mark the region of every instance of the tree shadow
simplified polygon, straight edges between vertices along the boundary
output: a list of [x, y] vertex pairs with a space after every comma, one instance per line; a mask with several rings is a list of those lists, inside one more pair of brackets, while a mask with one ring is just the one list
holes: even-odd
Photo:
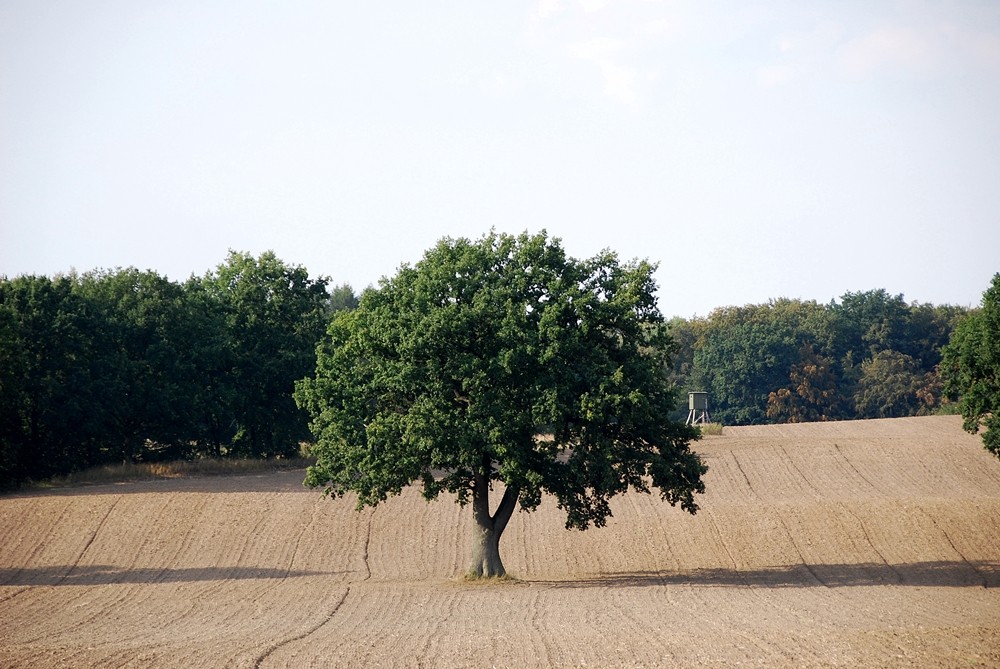
[[11, 568], [0, 568], [0, 586], [64, 586], [175, 583], [210, 581], [283, 579], [313, 576], [332, 576], [351, 572], [330, 572], [298, 571], [261, 567], [208, 567], [186, 568], [126, 568], [110, 565], [91, 565], [85, 566], [58, 565], [43, 567]]
[[699, 587], [757, 587], [764, 588], [853, 587], [885, 585], [919, 587], [972, 587], [991, 588], [1000, 586], [1000, 562], [984, 561], [929, 561], [903, 564], [867, 563], [798, 565], [787, 565], [745, 570], [729, 568], [712, 568], [675, 571], [652, 571], [618, 572], [564, 580], [527, 579], [533, 583], [558, 588], [628, 587], [683, 585]]

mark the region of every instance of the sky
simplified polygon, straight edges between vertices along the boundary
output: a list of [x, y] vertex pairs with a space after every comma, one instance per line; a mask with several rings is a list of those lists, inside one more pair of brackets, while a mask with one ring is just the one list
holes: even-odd
[[416, 261], [440, 239], [545, 230], [579, 259], [609, 248], [624, 258], [657, 261], [660, 309], [667, 316], [704, 316], [717, 307], [761, 303], [780, 297], [828, 302], [848, 292], [882, 289], [913, 302], [975, 306], [1000, 266], [1000, 1], [765, 1], [548, 0], [493, 2], [369, 2], [237, 0], [0, 0], [0, 275], [43, 274], [134, 266], [179, 281], [214, 270], [232, 249], [256, 255], [271, 249], [284, 261], [360, 290]]

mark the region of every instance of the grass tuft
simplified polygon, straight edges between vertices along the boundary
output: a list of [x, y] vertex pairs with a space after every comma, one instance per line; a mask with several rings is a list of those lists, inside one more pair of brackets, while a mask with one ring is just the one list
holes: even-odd
[[471, 572], [467, 572], [457, 580], [464, 584], [489, 586], [487, 585], [511, 585], [523, 583], [521, 580], [508, 574], [501, 576], [493, 576], [489, 577], [477, 576]]
[[723, 425], [719, 423], [706, 423], [698, 426], [702, 436], [718, 436], [723, 434]]

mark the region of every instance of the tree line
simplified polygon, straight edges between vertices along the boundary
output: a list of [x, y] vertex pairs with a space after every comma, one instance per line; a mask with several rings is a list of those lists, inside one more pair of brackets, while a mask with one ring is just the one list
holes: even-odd
[[23, 480], [49, 477], [100, 464], [185, 459], [209, 456], [271, 458], [297, 455], [299, 441], [308, 439], [307, 419], [291, 399], [295, 381], [314, 371], [316, 346], [333, 311], [354, 306], [357, 299], [349, 286], [331, 287], [327, 278], [311, 278], [303, 267], [286, 264], [269, 251], [257, 257], [233, 251], [215, 270], [178, 284], [154, 272], [128, 268], [55, 276], [23, 276], [0, 279], [0, 487], [9, 487]]
[[[965, 428], [975, 433], [983, 422], [985, 446], [997, 453], [997, 373], [1000, 368], [1000, 274], [977, 311], [908, 303], [881, 290], [847, 294], [827, 306], [793, 299], [714, 311], [707, 319], [664, 321], [656, 298], [655, 264], [622, 261], [610, 250], [583, 261], [572, 258], [544, 233], [514, 237], [493, 232], [478, 240], [444, 238], [414, 266], [403, 265], [396, 276], [364, 294], [357, 309], [335, 315], [318, 350], [315, 374], [297, 383], [295, 397], [312, 418], [316, 463], [307, 470], [305, 483], [335, 497], [357, 495], [358, 507], [375, 506], [410, 485], [419, 485], [428, 501], [449, 492], [461, 506], [471, 505], [474, 524], [470, 577], [504, 576], [499, 540], [515, 510], [532, 512], [548, 494], [566, 514], [566, 528], [602, 526], [611, 515], [610, 499], [629, 490], [648, 494], [655, 487], [664, 501], [695, 514], [707, 467], [690, 445], [699, 432], [679, 420], [678, 391], [685, 385], [711, 392], [718, 418], [731, 424], [903, 416], [937, 411], [944, 391], [960, 394]], [[504, 484], [499, 503], [489, 502], [495, 482]]]
[[[129, 268], [65, 275], [0, 278], [0, 488], [102, 464], [211, 457], [272, 458], [293, 456], [310, 436], [307, 417], [292, 398], [296, 382], [315, 373], [316, 349], [336, 311], [357, 308], [359, 299], [349, 285], [331, 286], [327, 277], [311, 278], [305, 268], [285, 263], [270, 252], [257, 256], [233, 251], [215, 270], [178, 284], [152, 271]], [[980, 310], [906, 302], [902, 296], [875, 290], [846, 294], [832, 303], [782, 299], [762, 304], [717, 309], [704, 318], [674, 319], [662, 326], [669, 337], [660, 337], [668, 379], [679, 391], [680, 404], [667, 419], [684, 419], [687, 391], [708, 391], [713, 420], [730, 425], [909, 416], [937, 412], [947, 400], [941, 370], [942, 350], [960, 322]]]
[[[901, 295], [891, 295], [882, 289], [848, 293], [830, 304], [788, 299], [773, 300], [768, 303], [716, 309], [705, 318], [674, 319], [668, 324], [677, 346], [670, 375], [681, 390], [708, 392], [711, 418], [724, 424], [736, 425], [913, 416], [938, 412], [947, 399], [941, 374], [942, 351], [956, 327], [971, 311], [965, 307], [907, 303]], [[686, 403], [675, 415], [686, 412]]]

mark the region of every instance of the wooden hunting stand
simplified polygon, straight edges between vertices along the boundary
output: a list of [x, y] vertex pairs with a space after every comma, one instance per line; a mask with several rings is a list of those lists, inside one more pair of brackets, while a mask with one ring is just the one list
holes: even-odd
[[689, 413], [686, 422], [689, 425], [705, 424], [710, 422], [708, 407], [708, 394], [705, 392], [689, 392]]

